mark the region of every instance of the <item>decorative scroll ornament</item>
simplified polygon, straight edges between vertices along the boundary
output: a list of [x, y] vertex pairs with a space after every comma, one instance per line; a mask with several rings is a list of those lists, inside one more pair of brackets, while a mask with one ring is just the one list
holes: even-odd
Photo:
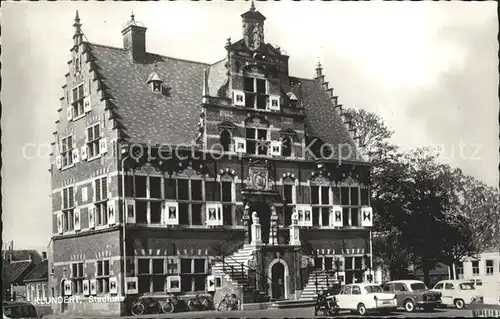
[[307, 268], [309, 264], [309, 259], [307, 257], [303, 256], [301, 260], [301, 268]]
[[250, 260], [248, 262], [248, 267], [253, 270], [255, 270], [257, 267], [257, 263], [255, 257], [255, 256]]

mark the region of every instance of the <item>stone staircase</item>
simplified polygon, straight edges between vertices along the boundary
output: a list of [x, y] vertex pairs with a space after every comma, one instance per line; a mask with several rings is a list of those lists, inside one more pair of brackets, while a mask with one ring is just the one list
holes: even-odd
[[247, 279], [248, 269], [248, 261], [252, 258], [252, 254], [256, 249], [246, 243], [242, 248], [233, 253], [233, 254], [226, 257], [223, 260], [220, 258], [217, 259], [212, 266], [212, 273], [224, 276], [227, 280], [235, 284], [243, 286], [244, 289], [250, 288], [250, 284]]
[[[308, 282], [305, 287], [300, 296], [299, 300], [312, 300], [316, 299], [317, 295], [316, 291], [321, 292], [329, 288], [332, 284], [336, 282], [335, 278], [330, 274], [328, 274], [323, 271], [317, 270], [319, 271], [314, 271], [309, 275]], [[318, 286], [316, 288], [316, 281], [318, 282]], [[327, 279], [328, 276], [328, 281]]]

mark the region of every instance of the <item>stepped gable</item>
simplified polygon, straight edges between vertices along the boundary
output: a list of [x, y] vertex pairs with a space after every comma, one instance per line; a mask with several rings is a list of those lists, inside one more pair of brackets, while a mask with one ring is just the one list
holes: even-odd
[[[109, 99], [116, 107], [115, 114], [126, 133], [125, 139], [129, 142], [160, 144], [166, 143], [174, 145], [185, 144], [190, 144], [195, 140], [201, 107], [200, 107], [203, 84], [203, 71], [210, 66], [204, 63], [178, 59], [148, 53], [144, 63], [134, 63], [130, 58], [126, 50], [97, 44], [88, 44], [95, 59], [95, 63], [98, 69], [96, 78], [103, 82], [107, 88], [101, 99]], [[169, 87], [168, 96], [152, 94], [147, 83], [148, 76], [155, 70], [154, 64], [156, 63], [156, 71], [162, 79], [164, 84]]]
[[305, 119], [306, 125], [306, 131], [308, 135], [319, 138], [322, 142], [331, 144], [334, 152], [333, 159], [339, 158], [340, 151], [342, 160], [361, 162], [367, 162], [360, 156], [356, 143], [343, 123], [343, 118], [337, 113], [329, 95], [322, 84], [312, 79], [294, 78], [294, 81], [299, 81], [300, 85], [293, 85], [292, 92], [299, 98], [299, 102], [304, 107], [306, 115]]

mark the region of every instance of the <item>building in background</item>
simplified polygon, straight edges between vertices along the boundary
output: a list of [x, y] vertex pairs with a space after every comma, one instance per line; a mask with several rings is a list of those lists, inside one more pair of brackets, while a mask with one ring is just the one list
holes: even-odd
[[[335, 280], [347, 283], [371, 280], [371, 241], [372, 211], [370, 207], [369, 166], [357, 148], [356, 130], [345, 116], [318, 64], [313, 80], [289, 75], [289, 57], [281, 49], [266, 42], [264, 36], [264, 15], [252, 8], [242, 15], [242, 38], [235, 42], [227, 39], [226, 54], [217, 63], [203, 63], [151, 53], [146, 51], [146, 28], [132, 17], [122, 30], [123, 48], [116, 48], [84, 41], [78, 12], [75, 19], [73, 43], [54, 137], [52, 163], [53, 276], [49, 276], [55, 296], [76, 296], [84, 300], [90, 296], [139, 296], [172, 293], [187, 297], [200, 293], [213, 293], [216, 303], [227, 293], [234, 293], [245, 302], [313, 298], [316, 290]], [[119, 315], [125, 312], [125, 304], [116, 302], [107, 305], [79, 303], [54, 305], [54, 311], [74, 314]]]
[[2, 291], [4, 300], [17, 300], [21, 301], [26, 300], [26, 291], [24, 281], [26, 277], [42, 260], [44, 258], [35, 250], [13, 250], [13, 242], [11, 242], [8, 248], [2, 252]]
[[28, 273], [23, 282], [24, 282], [25, 289], [26, 301], [33, 303], [37, 310], [37, 314], [41, 315], [50, 314], [52, 311], [51, 307], [43, 302], [49, 299], [50, 295], [49, 291], [48, 278], [48, 267], [49, 265], [46, 253], [42, 253], [42, 261], [39, 263]]

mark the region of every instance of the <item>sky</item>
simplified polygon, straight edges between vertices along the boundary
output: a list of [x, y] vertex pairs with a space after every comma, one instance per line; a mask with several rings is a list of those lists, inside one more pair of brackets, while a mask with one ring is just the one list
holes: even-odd
[[[323, 64], [323, 73], [344, 107], [361, 108], [378, 113], [395, 132], [393, 142], [407, 149], [423, 146], [442, 148], [442, 161], [456, 167], [492, 186], [498, 187], [499, 140], [498, 127], [498, 29], [496, 2], [326, 2], [312, 1], [302, 2], [280, 1], [276, 2], [256, 2], [256, 9], [265, 15], [265, 41], [281, 48], [290, 56], [290, 75], [312, 79], [318, 60]], [[122, 47], [121, 29], [133, 13], [147, 28], [147, 51], [169, 56], [204, 62], [215, 62], [225, 57], [224, 45], [229, 37], [235, 42], [242, 37], [240, 15], [249, 9], [250, 3], [245, 1], [223, 2], [219, 1], [203, 2], [59, 2], [6, 2], [1, 6], [2, 78], [2, 196], [3, 241], [14, 240], [14, 249], [31, 248], [45, 251], [52, 232], [48, 145], [52, 141], [63, 84], [71, 49], [75, 11], [79, 10], [83, 32], [90, 42]], [[27, 145], [36, 145], [41, 155], [36, 157], [34, 148]]]

